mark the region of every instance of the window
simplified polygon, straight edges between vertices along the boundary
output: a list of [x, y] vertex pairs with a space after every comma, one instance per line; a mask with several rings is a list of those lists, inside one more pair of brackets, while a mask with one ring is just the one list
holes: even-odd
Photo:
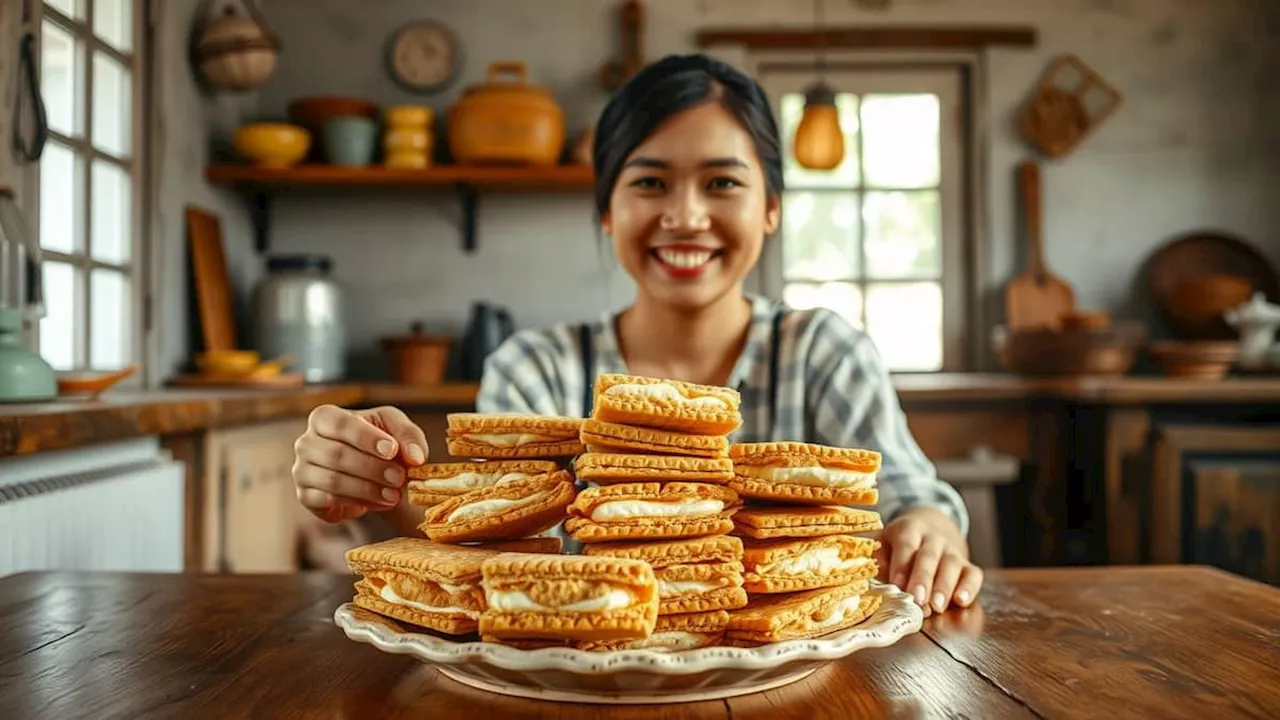
[[825, 76], [835, 90], [846, 147], [845, 159], [833, 171], [810, 171], [798, 165], [791, 154], [792, 139], [803, 112], [804, 88], [816, 79], [812, 71], [763, 72], [762, 82], [771, 96], [783, 136], [785, 185], [780, 242], [771, 247], [771, 290], [796, 308], [827, 307], [868, 333], [891, 371], [934, 371], [960, 368], [963, 363], [963, 326], [966, 315], [963, 266], [962, 135], [960, 112], [961, 83], [959, 71], [837, 67]]
[[40, 354], [57, 370], [121, 368], [141, 357], [141, 219], [140, 102], [141, 59], [138, 47], [142, 0], [47, 0], [43, 6], [39, 64], [50, 135], [39, 164], [38, 203], [38, 234], [44, 256], [43, 285], [47, 313], [37, 329]]

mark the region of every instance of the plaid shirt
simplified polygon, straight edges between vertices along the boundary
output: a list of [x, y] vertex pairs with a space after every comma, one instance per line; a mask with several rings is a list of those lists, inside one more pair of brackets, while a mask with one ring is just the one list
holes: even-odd
[[[803, 441], [838, 447], [874, 449], [882, 454], [882, 469], [878, 476], [880, 496], [877, 508], [886, 522], [908, 507], [932, 506], [949, 513], [967, 536], [969, 518], [962, 499], [952, 486], [938, 479], [933, 465], [923, 454], [910, 432], [889, 376], [870, 338], [827, 309], [793, 310], [758, 295], [748, 295], [754, 310], [746, 344], [727, 382], [741, 393], [743, 425], [729, 438], [734, 442]], [[527, 413], [585, 418], [587, 385], [577, 326], [561, 324], [546, 330], [522, 330], [511, 337], [487, 358], [477, 404], [478, 411], [486, 413]], [[616, 313], [608, 312], [589, 326], [596, 373], [627, 373], [615, 333]], [[779, 310], [786, 310], [779, 327], [775, 393], [776, 417], [770, 418], [770, 384], [774, 319]]]

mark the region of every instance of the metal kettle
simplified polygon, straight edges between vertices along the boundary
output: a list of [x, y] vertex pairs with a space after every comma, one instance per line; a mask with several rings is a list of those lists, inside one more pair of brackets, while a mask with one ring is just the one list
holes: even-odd
[[473, 303], [466, 331], [455, 347], [450, 362], [449, 376], [452, 381], [477, 382], [482, 378], [486, 358], [514, 333], [514, 323], [510, 312], [506, 308], [479, 301]]

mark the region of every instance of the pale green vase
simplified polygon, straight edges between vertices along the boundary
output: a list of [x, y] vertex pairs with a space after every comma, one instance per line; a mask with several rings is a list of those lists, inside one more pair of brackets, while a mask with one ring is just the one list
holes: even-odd
[[55, 373], [49, 364], [22, 343], [21, 335], [22, 325], [20, 312], [12, 308], [0, 308], [0, 402], [27, 402], [53, 399], [57, 394], [57, 383]]

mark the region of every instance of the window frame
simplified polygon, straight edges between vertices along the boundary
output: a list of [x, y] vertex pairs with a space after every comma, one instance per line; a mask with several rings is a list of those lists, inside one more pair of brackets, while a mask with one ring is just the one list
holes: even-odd
[[[826, 52], [825, 64], [833, 73], [845, 68], [860, 70], [949, 70], [957, 73], [959, 83], [958, 116], [960, 145], [957, 149], [961, 165], [958, 203], [960, 248], [951, 248], [950, 262], [944, 262], [942, 278], [944, 303], [959, 302], [963, 305], [949, 323], [944, 312], [943, 365], [940, 371], [892, 371], [904, 375], [973, 371], [993, 366], [995, 354], [986, 339], [989, 312], [985, 298], [991, 291], [988, 267], [989, 232], [987, 228], [989, 123], [987, 117], [986, 62], [983, 52], [842, 50]], [[767, 87], [769, 74], [803, 72], [817, 73], [817, 54], [809, 51], [755, 51], [721, 46], [707, 51], [745, 70]], [[752, 290], [781, 300], [784, 283], [779, 234], [767, 248], [747, 284]], [[777, 114], [777, 98], [769, 96]]]
[[[78, 239], [83, 245], [71, 254], [41, 247], [42, 263], [51, 261], [69, 264], [81, 272], [80, 297], [77, 309], [77, 347], [83, 349], [83, 362], [78, 361], [72, 372], [92, 370], [92, 270], [107, 269], [123, 274], [129, 284], [129, 297], [125, 300], [131, 312], [130, 362], [140, 370], [120, 385], [135, 387], [147, 384], [151, 324], [148, 310], [151, 294], [151, 282], [147, 214], [149, 206], [147, 125], [149, 121], [146, 111], [149, 96], [150, 0], [125, 0], [131, 4], [131, 51], [122, 52], [94, 33], [95, 0], [83, 0], [83, 18], [71, 18], [45, 0], [32, 0], [32, 26], [38, 30], [41, 50], [36, 56], [38, 76], [43, 84], [43, 30], [46, 20], [73, 37], [84, 48], [79, 58], [82, 86], [75, 88], [82, 118], [78, 137], [70, 137], [50, 127], [46, 148], [55, 143], [70, 150], [81, 165], [81, 175], [78, 179], [82, 216]], [[102, 261], [92, 257], [93, 162], [106, 162], [127, 174], [130, 184], [129, 215], [130, 219], [129, 260], [120, 264]], [[125, 68], [130, 81], [130, 139], [128, 156], [118, 157], [93, 146], [94, 53], [102, 53]], [[40, 162], [30, 164], [25, 179], [29, 199], [27, 215], [37, 243], [40, 237], [41, 193]], [[40, 350], [40, 322], [33, 323], [25, 335], [31, 347]]]

